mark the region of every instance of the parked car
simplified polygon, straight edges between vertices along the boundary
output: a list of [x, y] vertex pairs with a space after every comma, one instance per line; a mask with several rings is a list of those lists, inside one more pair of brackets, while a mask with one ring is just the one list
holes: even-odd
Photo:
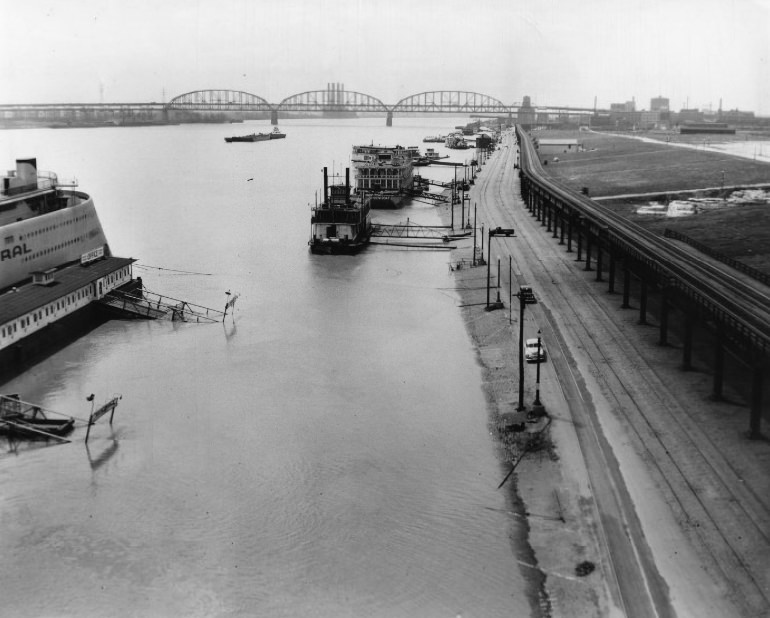
[[[527, 362], [538, 362], [538, 338], [535, 338], [525, 340], [525, 358]], [[540, 343], [540, 354], [539, 361], [542, 362], [546, 360], [546, 351], [541, 338]]]
[[520, 286], [520, 294], [526, 304], [532, 304], [537, 303], [537, 301], [532, 290], [531, 286]]

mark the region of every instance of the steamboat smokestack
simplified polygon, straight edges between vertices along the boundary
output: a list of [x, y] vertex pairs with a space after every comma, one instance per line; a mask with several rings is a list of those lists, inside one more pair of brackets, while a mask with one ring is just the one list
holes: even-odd
[[328, 204], [328, 168], [324, 166], [323, 171], [324, 181], [323, 204], [326, 205]]

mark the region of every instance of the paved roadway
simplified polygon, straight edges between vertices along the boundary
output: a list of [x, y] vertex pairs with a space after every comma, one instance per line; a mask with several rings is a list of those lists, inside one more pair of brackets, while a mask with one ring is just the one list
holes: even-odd
[[[541, 303], [528, 306], [525, 337], [534, 337], [540, 327], [549, 352], [549, 362], [542, 366], [541, 392], [544, 403], [564, 400], [570, 409], [548, 411], [572, 418], [601, 520], [600, 536], [608, 554], [604, 557], [611, 570], [610, 587], [614, 602], [630, 617], [676, 616], [669, 594], [686, 599], [694, 615], [733, 615], [733, 602], [739, 598], [739, 615], [769, 608], [767, 556], [770, 513], [767, 502], [745, 484], [708, 435], [698, 427], [696, 416], [673, 395], [671, 387], [645, 356], [644, 330], [635, 324], [636, 311], [620, 311], [620, 298], [606, 295], [606, 283], [595, 283], [569, 253], [526, 210], [520, 200], [514, 138], [509, 135], [478, 177], [472, 197], [479, 205], [478, 222], [487, 228], [516, 228], [517, 238], [494, 237], [491, 241], [492, 260], [513, 256], [514, 288], [523, 283], [531, 284]], [[703, 586], [703, 573], [681, 574], [689, 589], [670, 590], [677, 566], [676, 542], [692, 546], [710, 581], [725, 581], [724, 588]], [[660, 535], [671, 540], [670, 550], [650, 533], [656, 525], [655, 503], [661, 506], [676, 529]], [[724, 594], [732, 599], [721, 605]]]

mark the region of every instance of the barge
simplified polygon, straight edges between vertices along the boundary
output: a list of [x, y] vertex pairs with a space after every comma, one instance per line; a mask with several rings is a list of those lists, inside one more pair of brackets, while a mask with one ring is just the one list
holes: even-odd
[[225, 137], [224, 139], [226, 143], [239, 142], [248, 142], [267, 141], [275, 139], [281, 139], [286, 137], [286, 134], [279, 130], [276, 126], [271, 133], [254, 133], [247, 135], [241, 136]]

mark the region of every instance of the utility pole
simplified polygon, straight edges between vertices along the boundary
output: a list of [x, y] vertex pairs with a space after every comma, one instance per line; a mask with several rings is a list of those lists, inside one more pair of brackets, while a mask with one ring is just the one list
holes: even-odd
[[517, 411], [520, 412], [526, 410], [524, 403], [524, 355], [523, 350], [524, 330], [525, 297], [520, 287], [519, 293], [517, 295], [519, 298], [520, 309], [519, 324], [519, 397]]
[[537, 354], [536, 361], [537, 365], [536, 372], [536, 395], [532, 406], [541, 406], [540, 397], [540, 375], [541, 353], [541, 332], [542, 331], [538, 330], [537, 345]]

